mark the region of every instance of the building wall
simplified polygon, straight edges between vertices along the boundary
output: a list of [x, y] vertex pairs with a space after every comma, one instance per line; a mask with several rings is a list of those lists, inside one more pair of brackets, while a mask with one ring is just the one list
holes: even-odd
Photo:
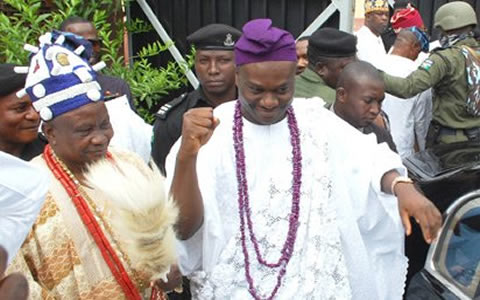
[[[148, 0], [149, 4], [182, 54], [186, 53], [188, 49], [186, 37], [191, 33], [205, 25], [213, 23], [224, 23], [240, 29], [249, 20], [256, 18], [271, 18], [275, 26], [289, 30], [296, 38], [332, 1], [330, 0]], [[410, 0], [418, 7], [426, 26], [435, 39], [437, 34], [432, 30], [433, 16], [438, 7], [450, 1], [446, 0]], [[132, 39], [133, 53], [148, 42], [152, 42], [159, 39], [156, 31], [134, 35]], [[363, 24], [363, 8], [364, 0], [356, 0], [355, 11], [355, 20], [354, 24], [357, 29]], [[164, 66], [174, 58], [167, 52], [166, 51], [150, 60], [155, 66]], [[133, 1], [131, 7], [131, 16], [147, 20], [140, 7]], [[339, 13], [335, 12], [323, 26], [339, 28]], [[183, 89], [174, 92], [162, 99], [162, 103], [166, 102], [187, 89]], [[478, 15], [480, 14], [480, 0], [467, 1], [475, 7]]]
[[[250, 19], [267, 17], [272, 19], [275, 26], [288, 30], [296, 37], [330, 4], [332, 0], [149, 0], [148, 2], [169, 34], [183, 54], [187, 50], [186, 39], [187, 35], [205, 25], [212, 23], [224, 23], [240, 29]], [[418, 8], [430, 33], [436, 35], [433, 29], [433, 19], [435, 11], [442, 5], [452, 1], [446, 0], [411, 0]], [[155, 32], [133, 36], [133, 44], [140, 47], [147, 41], [152, 41], [158, 38]], [[363, 6], [364, 0], [356, 0], [355, 11], [355, 29], [363, 24]], [[144, 14], [136, 3], [132, 1], [131, 16], [145, 18]], [[324, 26], [333, 27], [338, 27], [339, 21], [339, 14], [337, 11], [327, 22]], [[480, 13], [480, 0], [467, 0], [476, 10], [478, 16]], [[166, 60], [160, 58], [159, 64], [163, 64]]]
[[[186, 37], [192, 32], [208, 24], [215, 23], [224, 23], [240, 29], [249, 20], [256, 18], [271, 18], [274, 26], [286, 29], [296, 37], [330, 4], [331, 0], [158, 0], [154, 1], [148, 0], [149, 4], [179, 49], [183, 54], [187, 48]], [[337, 13], [328, 20], [326, 26], [338, 27], [339, 21], [339, 14]], [[143, 11], [133, 2], [132, 9], [132, 16], [144, 18]], [[140, 39], [134, 40], [135, 44], [146, 37], [141, 36]]]
[[[330, 4], [331, 0], [148, 0], [149, 4], [181, 53], [185, 54], [189, 49], [185, 39], [189, 34], [206, 25], [213, 23], [222, 23], [230, 25], [241, 30], [242, 26], [248, 21], [255, 18], [271, 18], [274, 26], [286, 29], [296, 37]], [[132, 37], [133, 53], [136, 53], [141, 46], [159, 39], [157, 32], [153, 31], [148, 33], [137, 34]], [[152, 64], [158, 66], [164, 66], [174, 58], [166, 51], [150, 59]], [[172, 92], [161, 99], [159, 105], [167, 102], [186, 91], [191, 89], [191, 85]], [[132, 2], [131, 9], [131, 16], [147, 20], [143, 12], [136, 2]], [[339, 27], [339, 13], [337, 12], [329, 18], [325, 26]]]

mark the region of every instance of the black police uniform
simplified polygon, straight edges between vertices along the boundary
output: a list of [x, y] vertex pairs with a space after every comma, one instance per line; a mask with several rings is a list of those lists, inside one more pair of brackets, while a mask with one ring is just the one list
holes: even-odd
[[203, 107], [214, 107], [214, 105], [208, 100], [200, 86], [195, 90], [189, 93], [184, 94], [162, 106], [156, 115], [156, 118], [153, 129], [154, 135], [152, 147], [152, 156], [155, 162], [163, 174], [166, 175], [165, 164], [166, 156], [167, 156], [171, 148], [181, 135], [183, 120], [183, 114], [189, 110], [189, 109]]
[[105, 101], [119, 97], [124, 95], [127, 97], [130, 108], [134, 111], [136, 111], [134, 104], [133, 97], [129, 86], [127, 82], [120, 78], [111, 76], [105, 75], [101, 73], [97, 73], [97, 82], [101, 85], [102, 90], [105, 94]]
[[[184, 113], [190, 109], [201, 107], [214, 107], [214, 104], [208, 100], [200, 86], [192, 92], [183, 95], [171, 101], [160, 108], [156, 115], [153, 131], [154, 135], [152, 145], [152, 157], [163, 174], [166, 175], [165, 164], [166, 157], [171, 148], [181, 135]], [[224, 50], [233, 51], [235, 43], [241, 35], [240, 31], [227, 25], [221, 24], [210, 24], [196, 31], [187, 37], [187, 41], [192, 44], [199, 50]]]

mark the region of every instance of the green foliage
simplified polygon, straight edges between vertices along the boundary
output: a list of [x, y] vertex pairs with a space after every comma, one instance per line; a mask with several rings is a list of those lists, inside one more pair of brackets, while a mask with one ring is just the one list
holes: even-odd
[[[7, 14], [0, 12], [0, 61], [8, 62], [26, 65], [28, 61], [28, 52], [23, 50], [23, 45], [27, 43], [37, 45], [39, 36], [48, 31], [59, 28], [62, 21], [68, 17], [74, 15], [83, 17], [93, 22], [102, 41], [102, 59], [109, 66], [104, 72], [112, 75], [121, 77], [129, 83], [134, 97], [138, 113], [149, 123], [153, 122], [154, 118], [151, 110], [157, 106], [160, 99], [170, 91], [179, 88], [187, 83], [185, 73], [193, 64], [193, 55], [188, 55], [186, 65], [181, 65], [175, 62], [171, 62], [164, 68], [157, 68], [151, 65], [148, 59], [167, 50], [170, 45], [164, 45], [157, 41], [142, 48], [133, 58], [133, 63], [128, 66], [123, 53], [123, 41], [125, 30], [131, 33], [139, 33], [152, 31], [152, 26], [139, 19], [129, 20], [124, 24], [123, 17], [122, 2], [117, 0], [51, 0], [53, 8], [46, 10], [43, 6], [44, 0], [3, 0], [11, 9], [11, 13]], [[125, 5], [129, 4], [131, 0], [125, 0]]]

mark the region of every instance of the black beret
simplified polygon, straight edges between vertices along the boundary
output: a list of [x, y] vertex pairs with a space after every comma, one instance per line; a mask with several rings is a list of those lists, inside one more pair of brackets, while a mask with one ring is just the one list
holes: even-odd
[[25, 86], [26, 74], [19, 74], [14, 71], [14, 67], [17, 65], [9, 64], [0, 64], [0, 97], [6, 96], [21, 89]]
[[230, 26], [222, 24], [211, 24], [206, 26], [199, 29], [187, 37], [188, 44], [194, 45], [196, 49], [215, 50], [233, 50], [235, 44], [240, 37], [242, 33], [238, 30]]
[[315, 53], [316, 56], [331, 57], [348, 57], [356, 55], [357, 49], [356, 50], [357, 39], [354, 35], [332, 28], [320, 28], [311, 35], [309, 39], [308, 52], [311, 53]]

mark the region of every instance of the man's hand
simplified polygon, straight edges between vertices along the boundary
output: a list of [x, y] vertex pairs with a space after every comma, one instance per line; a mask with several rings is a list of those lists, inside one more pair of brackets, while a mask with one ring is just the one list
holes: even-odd
[[414, 185], [410, 183], [398, 183], [395, 187], [395, 193], [397, 196], [400, 215], [407, 235], [410, 235], [412, 230], [412, 226], [410, 222], [410, 217], [413, 217], [421, 227], [425, 241], [430, 244], [437, 236], [442, 224], [442, 217], [439, 211], [430, 200], [417, 191]]
[[5, 249], [0, 246], [0, 299], [11, 300], [9, 299], [16, 300], [27, 299], [29, 291], [28, 283], [25, 277], [19, 273], [11, 274], [5, 277], [4, 276], [5, 271], [7, 267], [7, 253]]
[[172, 265], [170, 271], [167, 275], [167, 279], [166, 283], [163, 279], [159, 279], [155, 282], [155, 286], [160, 289], [166, 292], [169, 292], [174, 290], [181, 293], [182, 287], [182, 274], [181, 274], [177, 265]]
[[185, 240], [191, 237], [201, 226], [203, 222], [203, 202], [198, 183], [196, 165], [197, 155], [201, 147], [208, 142], [220, 121], [214, 117], [212, 108], [194, 108], [186, 112], [183, 117], [182, 138], [180, 148], [177, 154], [174, 174], [172, 184], [170, 191], [177, 204], [180, 211], [178, 221], [176, 225], [176, 230], [179, 238]]
[[182, 140], [179, 154], [184, 155], [196, 155], [201, 147], [206, 144], [212, 135], [214, 130], [219, 125], [219, 120], [213, 116], [213, 108], [193, 108], [186, 112], [183, 117]]

